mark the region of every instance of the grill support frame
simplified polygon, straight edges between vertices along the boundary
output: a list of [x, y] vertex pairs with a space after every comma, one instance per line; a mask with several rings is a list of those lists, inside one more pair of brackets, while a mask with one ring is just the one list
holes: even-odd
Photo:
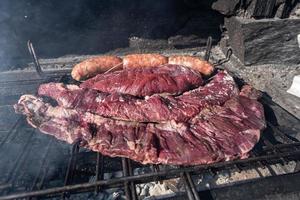
[[[267, 122], [268, 127], [272, 130], [273, 134], [282, 138], [285, 143], [283, 144], [274, 144], [266, 137], [262, 137], [262, 141], [265, 145], [263, 151], [266, 154], [260, 154], [263, 152], [256, 152], [255, 150], [251, 152], [252, 156], [248, 159], [231, 161], [191, 167], [183, 167], [171, 170], [164, 170], [160, 169], [159, 165], [153, 165], [153, 172], [140, 175], [134, 175], [131, 160], [122, 157], [123, 177], [119, 178], [105, 180], [103, 179], [104, 167], [104, 157], [97, 153], [97, 156], [95, 170], [96, 178], [95, 182], [91, 183], [75, 184], [71, 185], [72, 177], [72, 173], [74, 176], [74, 169], [76, 165], [76, 156], [79, 150], [80, 141], [74, 144], [71, 156], [66, 173], [64, 186], [45, 189], [42, 189], [45, 180], [46, 172], [42, 173], [45, 163], [44, 160], [39, 172], [42, 177], [36, 177], [30, 188], [30, 191], [11, 195], [0, 196], [0, 199], [30, 198], [42, 195], [61, 195], [63, 199], [68, 195], [74, 192], [87, 191], [94, 191], [96, 193], [105, 188], [114, 187], [124, 187], [127, 200], [136, 200], [137, 198], [135, 184], [144, 182], [164, 180], [166, 178], [182, 177], [185, 185], [187, 197], [191, 200], [199, 200], [200, 198], [192, 179], [190, 175], [200, 174], [207, 171], [214, 176], [220, 169], [228, 168], [243, 172], [244, 169], [262, 167], [267, 168], [275, 178], [279, 176], [271, 169], [270, 164], [275, 163], [284, 164], [290, 160], [297, 161], [297, 166], [295, 169], [295, 174], [298, 175], [300, 155], [300, 142], [294, 140], [289, 137], [281, 130], [270, 122]], [[8, 190], [13, 187], [13, 183], [5, 183], [0, 186], [0, 188], [7, 188], [3, 194], [7, 194]], [[208, 39], [207, 46], [206, 56], [207, 61], [211, 52], [211, 39]], [[20, 129], [20, 118], [10, 132], [17, 131]], [[228, 51], [225, 61], [220, 61], [217, 65], [222, 64], [230, 59], [232, 52]], [[20, 159], [17, 159], [16, 165], [25, 158], [26, 152], [22, 152], [20, 155]], [[52, 77], [46, 77], [43, 71], [41, 77], [47, 82], [51, 81]], [[60, 82], [70, 78], [63, 74], [59, 79]], [[262, 103], [267, 104], [271, 100], [263, 96]], [[39, 64], [38, 59], [35, 54], [34, 62]], [[8, 138], [5, 138], [0, 144], [4, 144]], [[36, 69], [38, 74], [41, 75], [37, 67]], [[48, 149], [52, 143], [50, 140]], [[44, 157], [45, 158], [47, 156], [48, 150]], [[38, 190], [32, 191], [35, 187]], [[31, 42], [31, 48], [34, 50]], [[8, 176], [8, 180], [12, 179]], [[263, 177], [262, 180], [267, 179]], [[38, 185], [38, 180], [40, 181]]]

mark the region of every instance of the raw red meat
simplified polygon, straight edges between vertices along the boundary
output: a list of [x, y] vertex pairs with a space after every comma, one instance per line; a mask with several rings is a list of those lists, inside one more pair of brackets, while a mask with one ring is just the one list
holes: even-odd
[[150, 163], [158, 164], [159, 163], [177, 165], [191, 165], [204, 164], [233, 159], [246, 157], [248, 152], [252, 149], [259, 139], [261, 130], [265, 128], [265, 123], [262, 105], [255, 99], [247, 98], [254, 96], [249, 93], [240, 93], [244, 95], [236, 95], [229, 99], [222, 106], [216, 105], [208, 106], [203, 109], [192, 119], [188, 122], [176, 122], [172, 120], [164, 123], [144, 123], [128, 122], [104, 118], [98, 115], [83, 111], [79, 111], [75, 109], [70, 109], [59, 106], [53, 107], [46, 103], [41, 99], [31, 95], [23, 95], [15, 106], [16, 112], [26, 115], [29, 123], [34, 127], [38, 128], [43, 132], [54, 136], [69, 143], [73, 143], [79, 139], [82, 140], [82, 146], [109, 156], [119, 156], [126, 157], [145, 164]]
[[203, 84], [203, 81], [201, 75], [192, 69], [177, 65], [164, 65], [159, 67], [139, 68], [127, 69], [110, 73], [104, 74], [99, 74], [95, 77], [87, 80], [79, 86], [79, 87], [94, 89], [98, 90], [102, 92], [128, 94], [140, 97], [147, 96], [160, 93], [179, 94], [188, 90], [198, 87]]
[[73, 108], [79, 111], [86, 111], [106, 117], [110, 117], [115, 119], [119, 119], [128, 121], [145, 122], [160, 122], [172, 120], [180, 122], [188, 121], [195, 116], [205, 107], [211, 105], [222, 105], [229, 99], [238, 94], [238, 89], [232, 77], [225, 72], [220, 72], [215, 75], [211, 81], [206, 85], [184, 93], [178, 96], [166, 95], [153, 95], [148, 98], [142, 99], [129, 95], [124, 95], [117, 93], [105, 93], [90, 89], [82, 89], [75, 85], [65, 85], [61, 83], [50, 83], [41, 85], [37, 94], [51, 97], [56, 100], [58, 104], [66, 108]]

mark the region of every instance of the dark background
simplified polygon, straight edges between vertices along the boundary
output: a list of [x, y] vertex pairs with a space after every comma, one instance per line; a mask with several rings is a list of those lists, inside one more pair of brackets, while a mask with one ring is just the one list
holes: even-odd
[[[77, 0], [61, 1], [19, 0], [0, 0], [0, 71], [23, 67], [30, 59], [26, 45], [27, 40], [31, 39], [40, 58], [52, 58], [72, 54], [83, 55], [104, 53], [119, 48], [129, 47], [129, 38], [134, 36], [141, 38], [167, 40], [171, 38], [172, 41], [180, 42], [184, 39], [191, 41], [188, 47], [198, 46], [210, 35], [217, 41], [220, 37], [219, 25], [223, 23], [223, 17], [219, 14], [211, 9], [212, 0], [161, 0], [157, 1], [149, 0]], [[186, 48], [183, 46], [175, 46], [175, 48]]]

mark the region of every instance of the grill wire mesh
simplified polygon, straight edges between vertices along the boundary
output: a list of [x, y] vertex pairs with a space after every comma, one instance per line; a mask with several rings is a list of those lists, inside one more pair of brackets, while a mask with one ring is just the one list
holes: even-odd
[[[261, 100], [264, 106], [266, 112], [267, 126], [259, 142], [250, 153], [250, 157], [246, 159], [223, 162], [212, 164], [188, 167], [155, 165], [148, 165], [144, 166], [125, 158], [111, 158], [105, 157], [98, 153], [88, 151], [79, 147], [79, 141], [72, 145], [68, 145], [49, 136], [42, 134], [37, 130], [28, 126], [24, 117], [15, 115], [16, 119], [10, 130], [2, 134], [0, 142], [0, 149], [2, 160], [1, 164], [0, 183], [0, 199], [32, 198], [37, 197], [47, 198], [54, 197], [67, 198], [77, 193], [93, 192], [95, 195], [109, 188], [122, 188], [124, 192], [126, 199], [132, 200], [138, 199], [136, 188], [136, 184], [146, 183], [154, 181], [157, 182], [177, 177], [182, 179], [184, 184], [186, 195], [189, 199], [200, 199], [197, 189], [197, 183], [194, 182], [192, 176], [198, 175], [208, 172], [214, 176], [223, 170], [232, 170], [243, 171], [248, 169], [267, 168], [273, 176], [278, 176], [270, 166], [274, 164], [278, 164], [283, 165], [291, 161], [296, 162], [299, 166], [300, 152], [300, 141], [293, 136], [297, 135], [299, 130], [289, 127], [290, 124], [279, 125], [276, 121], [276, 115], [272, 110], [279, 110], [284, 113], [284, 117], [300, 124], [298, 120], [278, 105], [271, 101], [266, 95]], [[72, 83], [70, 76], [63, 74], [56, 74], [56, 76], [47, 76], [43, 74], [45, 82], [57, 81], [67, 83]], [[105, 173], [113, 173], [117, 171], [122, 171], [122, 177], [105, 177]], [[142, 173], [136, 173], [140, 168], [144, 169]], [[9, 152], [12, 147], [18, 150]], [[211, 43], [209, 47], [207, 49], [211, 50]]]

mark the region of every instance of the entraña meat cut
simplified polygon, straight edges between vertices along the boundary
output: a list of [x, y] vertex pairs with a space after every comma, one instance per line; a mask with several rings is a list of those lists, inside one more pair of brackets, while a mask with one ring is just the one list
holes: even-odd
[[257, 100], [259, 92], [249, 86], [245, 86], [239, 91], [232, 77], [226, 71], [220, 71], [206, 84], [177, 96], [156, 94], [151, 96], [141, 97], [113, 92], [109, 93], [103, 92], [90, 88], [81, 88], [76, 85], [65, 85], [61, 83], [51, 83], [40, 85], [39, 94], [51, 97], [57, 101], [58, 106], [53, 106], [45, 102], [43, 98], [30, 95], [23, 95], [15, 106], [16, 112], [25, 115], [29, 124], [43, 132], [70, 143], [80, 140], [83, 147], [93, 150], [112, 157], [126, 157], [144, 164], [197, 165], [248, 157], [249, 152], [259, 140], [261, 132], [265, 127], [263, 107]]
[[81, 111], [86, 111], [103, 116], [126, 121], [145, 122], [160, 122], [172, 120], [183, 122], [188, 120], [196, 115], [205, 107], [209, 105], [222, 105], [233, 96], [238, 95], [238, 89], [232, 77], [225, 72], [220, 72], [215, 75], [211, 81], [206, 85], [184, 93], [178, 96], [168, 95], [153, 95], [144, 99], [141, 99], [134, 96], [117, 93], [105, 93], [90, 89], [80, 88], [75, 85], [65, 85], [61, 83], [51, 83], [43, 84], [39, 87], [38, 94], [41, 95], [50, 97], [54, 99], [62, 106], [68, 108], [74, 108]]
[[136, 68], [125, 70], [104, 74], [99, 74], [93, 78], [90, 79], [81, 84], [80, 87], [84, 88], [88, 88], [98, 90], [102, 92], [128, 94], [139, 97], [149, 96], [155, 94], [165, 93], [174, 94], [178, 94], [198, 87], [204, 83], [200, 74], [192, 69], [177, 65], [164, 65], [158, 67]]

